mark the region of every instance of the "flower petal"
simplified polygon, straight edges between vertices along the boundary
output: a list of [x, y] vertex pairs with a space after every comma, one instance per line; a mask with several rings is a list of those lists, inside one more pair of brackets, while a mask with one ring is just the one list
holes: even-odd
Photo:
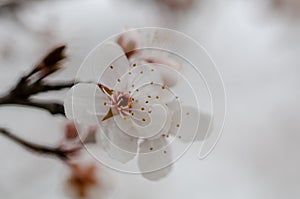
[[133, 30], [127, 30], [127, 31], [121, 34], [117, 40], [117, 43], [121, 46], [125, 53], [126, 53], [127, 57], [130, 57], [135, 54], [135, 50], [139, 45], [141, 38], [140, 34], [137, 31]]
[[118, 90], [132, 93], [146, 85], [155, 84], [162, 85], [163, 81], [161, 75], [158, 70], [156, 70], [154, 66], [150, 66], [149, 64], [143, 65], [137, 65], [134, 63], [128, 71], [120, 78], [119, 82], [116, 86], [115, 90]]
[[161, 65], [159, 69], [160, 72], [164, 83], [166, 85], [169, 87], [172, 87], [176, 85], [178, 80], [179, 74], [179, 72], [172, 68], [165, 65]]
[[[162, 135], [169, 131], [170, 126], [172, 117], [171, 116], [168, 109], [165, 105], [159, 104], [155, 104], [148, 109], [143, 111], [141, 110], [133, 111], [134, 115], [129, 115], [124, 117], [124, 118], [118, 115], [114, 115], [114, 120], [121, 131], [131, 136], [138, 138], [149, 139], [153, 139]], [[150, 113], [146, 110], [151, 110], [151, 113]]]
[[116, 86], [115, 90], [122, 91], [128, 93], [133, 98], [139, 100], [140, 103], [150, 102], [153, 101], [153, 103], [166, 103], [176, 98], [175, 94], [164, 84], [159, 71], [156, 66], [141, 65], [143, 66], [137, 66], [135, 67], [124, 75]]
[[103, 115], [109, 110], [109, 106], [106, 106], [109, 102], [108, 98], [104, 95], [97, 85], [93, 84], [81, 83], [72, 87], [68, 92], [66, 97], [64, 101], [65, 114], [68, 119], [75, 120], [76, 122], [91, 125], [98, 123], [97, 115]]
[[110, 155], [110, 157], [124, 163], [128, 162], [136, 156], [137, 148], [137, 139], [124, 133], [120, 129], [115, 123], [113, 119], [112, 118], [106, 121], [108, 123], [104, 126], [103, 126], [102, 130], [98, 132], [99, 137], [99, 141], [104, 150]]
[[148, 84], [139, 89], [139, 92], [134, 92], [132, 96], [134, 99], [138, 99], [139, 103], [144, 106], [150, 105], [153, 104], [165, 104], [177, 99], [176, 95], [173, 93], [171, 89], [164, 85], [154, 85]]
[[178, 77], [177, 73], [182, 70], [182, 65], [177, 61], [173, 58], [168, 56], [168, 54], [161, 51], [155, 51], [147, 49], [148, 50], [141, 50], [133, 56], [130, 60], [131, 62], [135, 62], [139, 64], [143, 64], [148, 63], [156, 65], [158, 65], [158, 68], [161, 73], [162, 78], [164, 83], [165, 84], [169, 87], [175, 86], [177, 82]]
[[79, 70], [77, 75], [77, 79], [87, 81], [99, 82], [111, 88], [114, 86], [118, 78], [122, 76], [129, 68], [129, 63], [121, 47], [113, 42], [107, 42], [107, 43], [100, 45], [91, 52], [85, 60], [81, 66]]
[[136, 128], [133, 121], [130, 117], [131, 116], [126, 116], [123, 118], [119, 115], [114, 115], [113, 119], [115, 123], [122, 132], [130, 136], [138, 138], [139, 137], [139, 133]]
[[203, 113], [192, 107], [189, 107], [185, 106], [187, 107], [182, 107], [182, 109], [175, 112], [173, 116], [172, 123], [170, 130], [170, 134], [174, 135], [175, 136], [183, 142], [187, 142], [198, 141], [204, 140], [210, 133], [211, 132], [210, 125], [212, 119], [208, 114], [204, 113]]
[[172, 168], [171, 166], [172, 160], [172, 153], [170, 145], [168, 145], [168, 143], [165, 138], [158, 138], [160, 139], [151, 140], [147, 140], [143, 141], [140, 145], [140, 152], [138, 156], [138, 164], [141, 172], [144, 177], [150, 180], [158, 180], [164, 177], [169, 174]]

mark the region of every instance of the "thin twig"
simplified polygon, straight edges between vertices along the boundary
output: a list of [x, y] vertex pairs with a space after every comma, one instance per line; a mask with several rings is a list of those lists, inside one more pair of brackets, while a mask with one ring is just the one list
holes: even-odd
[[32, 100], [30, 97], [39, 93], [42, 93], [50, 91], [57, 91], [63, 89], [72, 87], [76, 83], [73, 81], [62, 83], [52, 83], [52, 84], [44, 82], [44, 78], [53, 73], [61, 69], [61, 62], [66, 58], [64, 51], [66, 47], [65, 45], [61, 45], [49, 52], [27, 75], [23, 75], [20, 79], [7, 95], [0, 97], [0, 105], [22, 105], [40, 108], [44, 109], [54, 115], [56, 114], [60, 114], [64, 115], [64, 109], [61, 103]]
[[78, 148], [66, 150], [62, 149], [58, 147], [54, 148], [49, 147], [40, 145], [33, 143], [27, 141], [15, 135], [14, 135], [6, 129], [2, 128], [0, 128], [0, 133], [13, 141], [19, 144], [25, 148], [31, 151], [42, 155], [46, 155], [58, 158], [65, 161], [68, 160], [69, 156], [76, 152], [78, 149]]
[[32, 107], [39, 108], [46, 110], [53, 115], [55, 115], [59, 114], [64, 116], [65, 114], [63, 105], [59, 103], [53, 102], [43, 102], [39, 101], [27, 100], [12, 98], [6, 96], [2, 98], [0, 98], [0, 106], [9, 105], [19, 105]]
[[71, 82], [60, 83], [50, 84], [46, 84], [43, 82], [42, 82], [38, 85], [33, 86], [31, 90], [30, 88], [30, 95], [33, 95], [38, 93], [52, 91], [56, 91], [61, 90], [66, 88], [70, 88], [76, 84], [76, 82], [74, 81], [69, 81]]

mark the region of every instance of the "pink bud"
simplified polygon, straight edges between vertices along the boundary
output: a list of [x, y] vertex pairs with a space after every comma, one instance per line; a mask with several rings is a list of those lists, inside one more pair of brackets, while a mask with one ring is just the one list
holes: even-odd
[[65, 138], [68, 139], [74, 139], [78, 137], [78, 133], [75, 125], [73, 122], [70, 122], [66, 124], [65, 129]]
[[121, 35], [120, 36], [117, 40], [117, 42], [121, 47], [125, 53], [128, 58], [129, 58], [134, 54], [136, 53], [135, 49], [139, 46], [140, 36], [136, 31], [128, 31], [130, 32], [126, 32]]

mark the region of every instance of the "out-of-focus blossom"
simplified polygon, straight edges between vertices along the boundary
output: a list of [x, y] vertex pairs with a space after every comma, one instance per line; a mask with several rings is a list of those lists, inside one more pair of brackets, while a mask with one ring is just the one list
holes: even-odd
[[71, 158], [77, 157], [79, 155], [83, 145], [82, 145], [81, 141], [78, 136], [78, 132], [73, 122], [68, 122], [65, 126], [64, 136], [63, 139], [62, 139], [59, 147], [64, 150], [74, 150], [74, 153], [71, 154]]
[[[65, 130], [64, 137], [61, 142], [60, 147], [61, 149], [68, 150], [74, 150], [73, 156], [78, 156], [80, 153], [81, 148], [82, 150], [83, 144], [94, 143], [95, 143], [95, 134], [97, 130], [98, 129], [94, 126], [87, 126], [89, 127], [78, 125], [76, 126], [74, 122], [68, 122], [65, 126]], [[80, 128], [80, 131], [83, 132], [80, 138], [78, 132], [77, 128]]]
[[126, 37], [123, 33], [117, 40], [117, 44], [119, 44], [122, 49], [123, 49], [125, 53], [129, 60], [131, 56], [137, 52], [135, 51], [138, 47], [141, 39], [139, 34], [136, 32], [132, 32], [132, 34], [127, 34]]
[[[161, 70], [161, 66], [158, 64], [139, 65], [135, 63], [131, 64], [128, 60], [122, 49], [116, 43], [108, 43], [96, 52], [105, 59], [112, 60], [117, 57], [119, 59], [107, 68], [99, 68], [99, 74], [103, 74], [100, 79], [100, 83], [81, 83], [74, 86], [68, 93], [64, 103], [65, 111], [67, 117], [79, 123], [92, 125], [99, 124], [102, 130], [98, 132], [99, 138], [99, 143], [111, 157], [125, 163], [131, 160], [138, 154], [138, 164], [141, 171], [152, 171], [153, 168], [161, 168], [172, 162], [172, 152], [169, 144], [175, 139], [189, 142], [194, 140], [194, 134], [189, 128], [190, 122], [193, 122], [194, 114], [199, 110], [193, 108], [182, 117], [180, 102], [178, 97], [174, 95], [165, 83]], [[170, 171], [170, 166], [157, 172], [142, 174], [147, 178], [153, 180], [159, 179], [167, 175]], [[106, 63], [96, 63], [101, 66]], [[151, 155], [143, 155], [148, 152]]]
[[184, 10], [188, 10], [188, 9], [192, 8], [195, 3], [195, 0], [157, 0], [157, 2], [165, 5], [170, 9], [176, 11]]
[[90, 161], [76, 161], [68, 163], [70, 171], [70, 175], [66, 182], [66, 192], [68, 196], [73, 199], [104, 199], [108, 198], [111, 193], [113, 189], [113, 182], [112, 177], [105, 169], [100, 167], [96, 162]]
[[[125, 34], [121, 34], [117, 40], [117, 42], [121, 47], [128, 58], [129, 62], [132, 64], [136, 64], [140, 65], [149, 63], [154, 64], [170, 67], [170, 68], [176, 70], [174, 71], [180, 72], [182, 68], [181, 64], [177, 62], [173, 59], [169, 57], [166, 53], [159, 51], [154, 51], [150, 52], [147, 50], [143, 50], [141, 47], [141, 43], [143, 42], [141, 36], [135, 31], [131, 31], [133, 32], [128, 32]], [[177, 82], [177, 76], [176, 72], [172, 72], [172, 70], [165, 70], [162, 66], [160, 71], [164, 82], [164, 84], [165, 84], [170, 87], [175, 85]]]
[[[65, 136], [61, 144], [61, 148], [66, 149], [74, 149], [74, 153], [66, 162], [70, 171], [70, 175], [67, 180], [66, 185], [66, 191], [70, 198], [75, 199], [98, 199], [107, 198], [112, 190], [113, 186], [112, 176], [103, 168], [95, 162], [87, 158], [88, 156], [82, 153], [79, 153], [83, 146], [83, 143], [88, 143], [93, 142], [94, 133], [97, 129], [93, 126], [89, 127], [77, 125], [73, 122], [68, 122], [65, 126]], [[80, 139], [77, 128], [81, 128], [80, 130], [86, 132], [81, 135], [81, 139]]]
[[299, 15], [300, 13], [300, 1], [298, 0], [272, 0], [274, 5], [277, 9], [279, 9], [284, 12], [290, 15]]
[[72, 122], [68, 122], [65, 127], [65, 138], [68, 139], [74, 139], [78, 137], [78, 132], [74, 123]]

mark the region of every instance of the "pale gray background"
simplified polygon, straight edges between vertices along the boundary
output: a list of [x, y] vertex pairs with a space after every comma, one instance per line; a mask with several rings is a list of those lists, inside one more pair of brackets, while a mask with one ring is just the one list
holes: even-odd
[[[173, 171], [168, 177], [158, 182], [150, 182], [137, 175], [114, 174], [120, 183], [113, 198], [132, 199], [159, 199], [166, 198], [179, 199], [183, 198], [196, 199], [254, 199], [296, 199], [300, 197], [300, 158], [299, 154], [300, 142], [300, 108], [299, 104], [300, 62], [299, 56], [300, 50], [300, 19], [287, 13], [272, 9], [268, 1], [255, 0], [251, 1], [241, 0], [218, 0], [200, 1], [189, 14], [166, 12], [149, 1], [119, 0], [71, 0], [34, 3], [23, 9], [18, 15], [20, 21], [16, 22], [13, 16], [0, 15], [0, 90], [3, 94], [23, 72], [27, 70], [53, 46], [62, 42], [69, 45], [67, 69], [58, 75], [57, 79], [72, 78], [85, 56], [95, 45], [126, 27], [161, 26], [179, 30], [195, 38], [206, 48], [215, 61], [223, 77], [228, 97], [226, 125], [220, 141], [211, 155], [202, 162], [196, 158], [197, 146], [177, 162]], [[66, 170], [62, 164], [55, 160], [34, 156], [0, 135], [0, 198], [23, 199], [39, 198], [44, 199], [66, 199], [62, 187]], [[53, 144], [59, 141], [63, 127], [63, 117], [51, 117], [47, 112], [26, 108], [0, 107], [0, 125], [12, 129], [16, 134], [39, 143]], [[65, 92], [61, 92], [55, 98], [62, 99]], [[53, 95], [47, 94], [44, 98]]]

